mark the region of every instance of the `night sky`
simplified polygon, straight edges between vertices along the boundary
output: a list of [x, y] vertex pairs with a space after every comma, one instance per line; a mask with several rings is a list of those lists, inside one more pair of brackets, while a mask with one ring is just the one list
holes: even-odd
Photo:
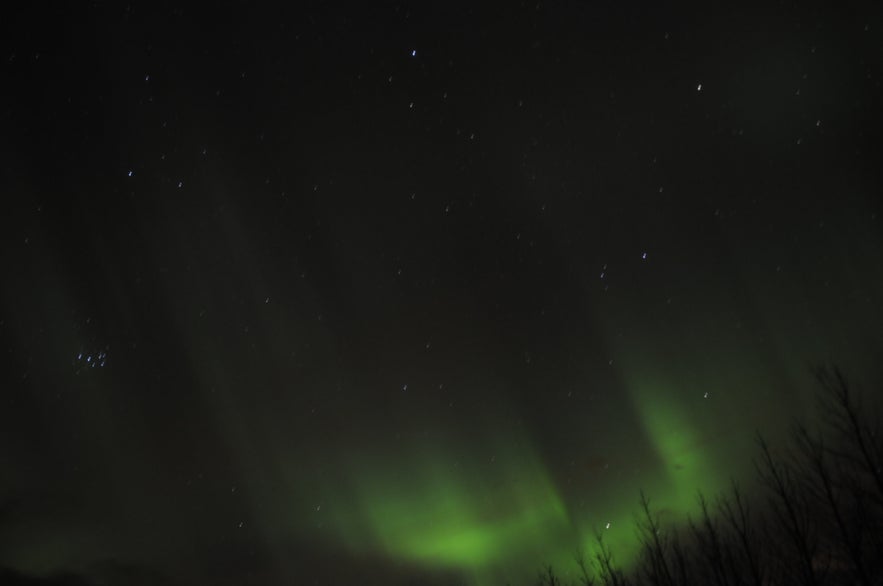
[[883, 356], [883, 8], [877, 3], [726, 3], [728, 7], [561, 1], [483, 8], [447, 2], [379, 3], [293, 2], [287, 9], [226, 2], [210, 7], [155, 3], [23, 3], [0, 18], [0, 194], [0, 352], [0, 567], [34, 578], [66, 573], [92, 584], [234, 585], [325, 584], [525, 584], [545, 562], [567, 571], [575, 549], [589, 547], [601, 529], [624, 564], [635, 551], [633, 517], [642, 487], [668, 519], [696, 511], [696, 489], [713, 492], [750, 473], [756, 429], [775, 437], [793, 417], [812, 415], [812, 367], [833, 362], [869, 389], [883, 380], [877, 361]]

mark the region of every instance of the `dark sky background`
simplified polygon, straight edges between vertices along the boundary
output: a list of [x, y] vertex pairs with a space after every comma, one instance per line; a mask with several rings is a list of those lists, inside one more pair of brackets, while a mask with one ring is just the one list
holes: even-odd
[[877, 362], [883, 353], [883, 232], [881, 226], [883, 11], [878, 3], [726, 3], [728, 7], [565, 1], [482, 7], [447, 2], [375, 3], [294, 2], [287, 9], [226, 1], [210, 7], [156, 3], [32, 3], [6, 9], [2, 21], [0, 287], [0, 564], [10, 576], [92, 584], [446, 584], [527, 583], [544, 562], [562, 565], [601, 528], [626, 564], [635, 545], [631, 521], [641, 487], [673, 518], [695, 511], [695, 490], [715, 491], [750, 470], [755, 430], [775, 436], [793, 417], [812, 415], [812, 366], [834, 362], [869, 389], [883, 381]]

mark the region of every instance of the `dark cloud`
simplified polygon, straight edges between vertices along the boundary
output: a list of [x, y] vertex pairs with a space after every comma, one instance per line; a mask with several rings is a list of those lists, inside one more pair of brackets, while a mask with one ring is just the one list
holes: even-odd
[[0, 568], [0, 584], [7, 586], [96, 586], [84, 577], [76, 574], [62, 573], [55, 574], [48, 576], [35, 576], [22, 573], [10, 568]]

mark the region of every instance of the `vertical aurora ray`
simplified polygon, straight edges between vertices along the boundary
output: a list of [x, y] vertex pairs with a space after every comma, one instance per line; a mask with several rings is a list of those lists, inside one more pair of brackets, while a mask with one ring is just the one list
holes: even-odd
[[[758, 387], [757, 381], [769, 376], [762, 363], [752, 360], [750, 347], [731, 337], [722, 344], [732, 355], [742, 357], [742, 370], [734, 369], [709, 356], [705, 362], [685, 362], [679, 354], [657, 350], [655, 359], [651, 348], [644, 347], [641, 353], [622, 353], [622, 362], [631, 365], [620, 372], [631, 404], [654, 460], [648, 467], [648, 475], [640, 486], [650, 501], [651, 510], [666, 524], [678, 524], [699, 513], [698, 497], [700, 491], [710, 498], [725, 490], [733, 479], [743, 481], [751, 475], [751, 455], [755, 430], [763, 426], [764, 419], [752, 411], [754, 399], [746, 390]], [[702, 356], [701, 348], [695, 347], [689, 355]], [[633, 526], [638, 502], [632, 502]], [[728, 401], [719, 401], [720, 396], [728, 397]]]
[[661, 485], [650, 496], [656, 509], [672, 514], [677, 518], [695, 511], [698, 490], [716, 492], [724, 486], [726, 479], [717, 463], [720, 459], [714, 451], [715, 446], [702, 431], [697, 421], [698, 416], [690, 403], [678, 398], [676, 393], [662, 385], [638, 385], [634, 392], [637, 412], [651, 441], [652, 447], [659, 460]]

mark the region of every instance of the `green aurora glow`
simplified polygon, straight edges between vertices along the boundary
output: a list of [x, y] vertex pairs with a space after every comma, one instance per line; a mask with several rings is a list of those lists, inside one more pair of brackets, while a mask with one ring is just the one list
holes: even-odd
[[[128, 583], [101, 575], [108, 565], [144, 568], [169, 577], [168, 584], [225, 586], [327, 583], [525, 584], [547, 562], [571, 578], [577, 548], [592, 557], [598, 531], [626, 568], [638, 552], [634, 522], [642, 489], [667, 522], [697, 513], [697, 490], [710, 494], [751, 475], [756, 430], [776, 438], [793, 417], [812, 416], [810, 367], [832, 362], [873, 389], [883, 353], [883, 247], [879, 165], [879, 52], [871, 17], [852, 15], [846, 23], [798, 4], [736, 15], [742, 4], [714, 5], [709, 23], [658, 7], [634, 12], [580, 3], [513, 3], [508, 12], [426, 5], [346, 9], [334, 3], [287, 3], [276, 15], [218, 5], [212, 13], [224, 26], [208, 27], [199, 11], [71, 5], [47, 16], [41, 3], [26, 3], [7, 43], [5, 121], [0, 306], [0, 347], [6, 360], [0, 419], [0, 565], [34, 576], [69, 570], [97, 583]], [[106, 369], [82, 358], [106, 351]]]

